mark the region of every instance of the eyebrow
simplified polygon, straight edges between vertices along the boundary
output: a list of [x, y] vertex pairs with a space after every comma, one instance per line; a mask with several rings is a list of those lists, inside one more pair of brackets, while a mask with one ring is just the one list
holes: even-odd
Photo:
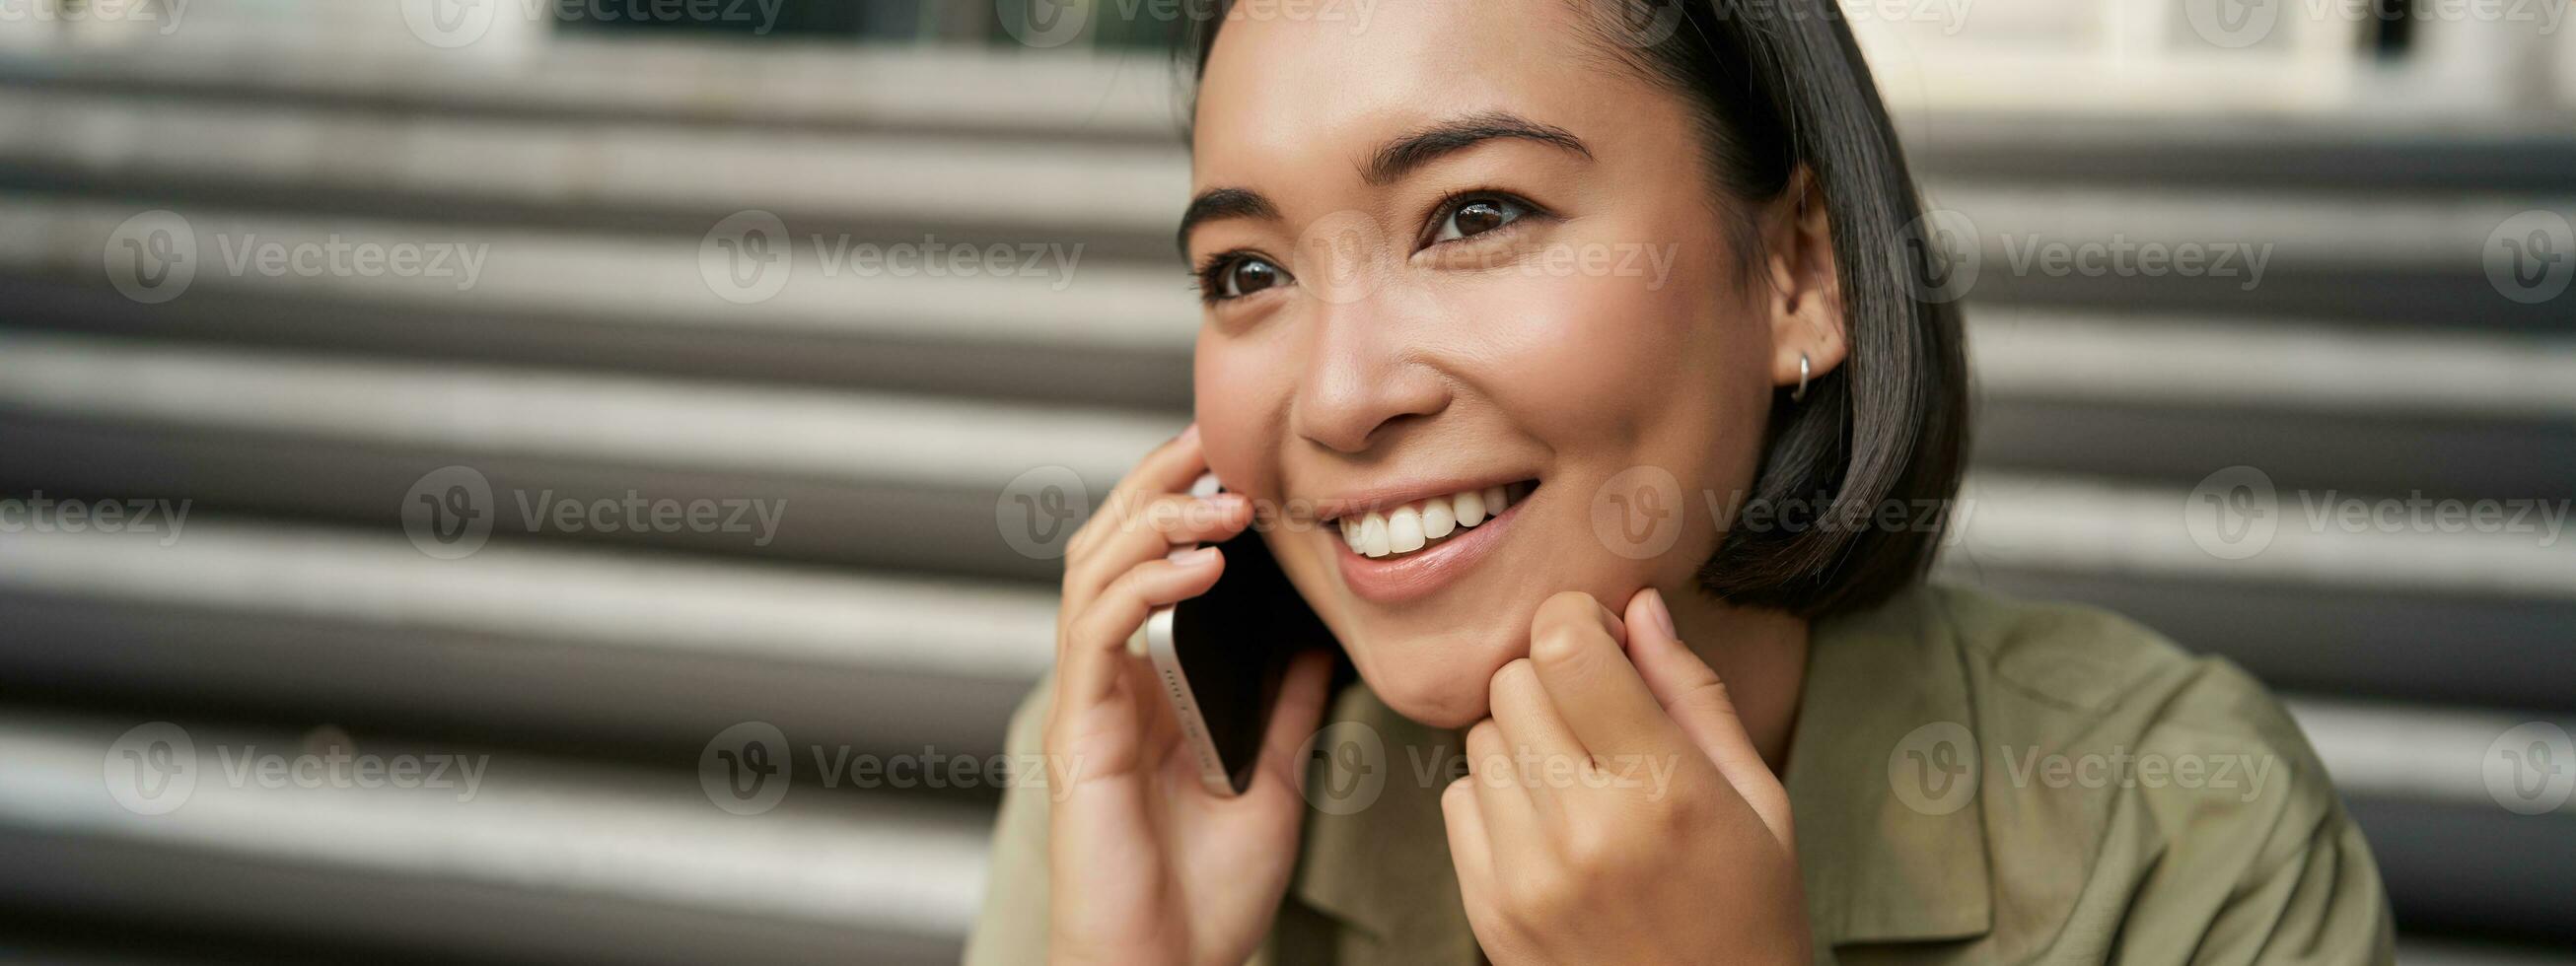
[[[1493, 140], [1522, 140], [1556, 146], [1591, 160], [1593, 154], [1579, 137], [1560, 127], [1538, 123], [1506, 111], [1489, 111], [1436, 123], [1398, 136], [1381, 145], [1360, 169], [1363, 182], [1375, 187], [1398, 181], [1426, 164]], [[1182, 216], [1176, 240], [1185, 257], [1192, 230], [1206, 221], [1236, 218], [1277, 218], [1279, 210], [1264, 196], [1247, 188], [1216, 188], [1195, 196]]]

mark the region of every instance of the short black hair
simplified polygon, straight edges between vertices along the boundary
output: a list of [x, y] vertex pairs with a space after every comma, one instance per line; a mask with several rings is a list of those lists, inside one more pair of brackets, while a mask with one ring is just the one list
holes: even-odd
[[[1969, 379], [1959, 310], [1934, 283], [1944, 251], [1923, 241], [1922, 203], [1872, 76], [1836, 0], [1567, 0], [1594, 12], [1595, 41], [1618, 60], [1688, 99], [1697, 110], [1711, 183], [1721, 195], [1719, 209], [1744, 214], [1728, 227], [1750, 266], [1760, 263], [1760, 235], [1751, 214], [1794, 188], [1798, 171], [1809, 172], [1825, 204], [1837, 263], [1848, 351], [1844, 364], [1812, 381], [1803, 399], [1775, 398], [1756, 481], [1736, 506], [1762, 509], [1764, 526], [1733, 525], [1697, 576], [1703, 588], [1727, 601], [1815, 617], [1861, 609], [1921, 580], [1939, 546], [1966, 457]], [[1191, 81], [1200, 81], [1231, 2], [1222, 1], [1181, 22], [1178, 56]]]

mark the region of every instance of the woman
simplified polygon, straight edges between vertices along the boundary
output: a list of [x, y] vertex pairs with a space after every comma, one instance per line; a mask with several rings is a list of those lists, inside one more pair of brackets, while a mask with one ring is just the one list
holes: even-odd
[[[1617, 0], [1379, 3], [1362, 24], [1248, 7], [1197, 31], [1193, 192], [1181, 237], [1205, 298], [1195, 426], [1143, 460], [1069, 546], [1055, 673], [1013, 721], [1013, 750], [1044, 751], [1065, 781], [1008, 795], [972, 963], [1288, 963], [2387, 962], [2391, 930], [2371, 856], [2298, 730], [2257, 684], [2225, 662], [2193, 658], [2116, 617], [1922, 584], [1938, 525], [1962, 459], [1966, 375], [1956, 314], [1923, 284], [1938, 267], [1904, 237], [1921, 211], [1867, 70], [1828, 0], [1647, 8]], [[1226, 569], [1219, 551], [1168, 552], [1238, 534], [1257, 517], [1279, 567], [1335, 634], [1358, 680], [1345, 682], [1314, 654], [1291, 666], [1253, 787], [1231, 799], [1203, 791], [1144, 667], [1124, 646], [1151, 608], [1204, 593]], [[1309, 807], [1305, 782], [1382, 782], [1358, 807]], [[1374, 753], [1301, 759], [1298, 744], [1326, 722]], [[1234, 492], [1202, 500], [1182, 493], [1211, 468]]]

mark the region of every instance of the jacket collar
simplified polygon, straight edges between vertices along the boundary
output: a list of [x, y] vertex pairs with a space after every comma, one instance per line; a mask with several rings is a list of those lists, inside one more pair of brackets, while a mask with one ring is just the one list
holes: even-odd
[[1338, 690], [1310, 765], [1305, 843], [1291, 891], [1305, 904], [1369, 936], [1369, 955], [1358, 958], [1369, 963], [1474, 964], [1480, 957], [1463, 908], [1448, 847], [1440, 796], [1463, 762], [1463, 733], [1423, 726], [1393, 711], [1357, 680]]
[[[1796, 823], [1799, 858], [1817, 946], [1959, 939], [1982, 935], [1992, 928], [1992, 883], [1979, 793], [1945, 815], [1911, 807], [1894, 792], [1896, 780], [1922, 780], [1902, 747], [1928, 723], [1948, 722], [1976, 729], [1960, 644], [1937, 591], [1918, 586], [1873, 609], [1815, 623], [1786, 784]], [[1329, 729], [1310, 768], [1309, 790], [1340, 788], [1365, 797], [1372, 768], [1384, 781], [1366, 807], [1347, 809], [1358, 797], [1309, 796], [1336, 806], [1308, 808], [1301, 859], [1291, 889], [1300, 902], [1372, 937], [1376, 963], [1476, 963], [1477, 950], [1459, 898], [1439, 798], [1464, 747], [1459, 732], [1427, 728], [1392, 711], [1361, 683], [1340, 688], [1325, 718]], [[1327, 753], [1346, 740], [1359, 743], [1357, 756]]]
[[[1919, 585], [1868, 611], [1820, 620], [1812, 628], [1807, 671], [1785, 782], [1792, 803], [1801, 870], [1818, 948], [1857, 943], [1951, 940], [1983, 935], [1992, 929], [1992, 881], [1981, 801], [1989, 797], [1973, 786], [1947, 794], [1942, 778], [1973, 783], [1982, 775], [1973, 758], [1978, 742], [1962, 647], [1938, 590]], [[1960, 764], [1964, 755], [1965, 772], [1935, 773], [1926, 766]]]

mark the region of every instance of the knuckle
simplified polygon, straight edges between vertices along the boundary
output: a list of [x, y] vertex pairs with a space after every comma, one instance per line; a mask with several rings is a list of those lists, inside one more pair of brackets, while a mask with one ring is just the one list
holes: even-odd
[[1532, 661], [1558, 667], [1571, 666], [1582, 660], [1587, 651], [1592, 650], [1593, 636], [1598, 632], [1576, 625], [1556, 624], [1534, 631], [1531, 639], [1530, 656]]
[[1508, 880], [1503, 890], [1508, 915], [1524, 925], [1541, 927], [1559, 922], [1579, 908], [1585, 888], [1582, 877], [1563, 865], [1552, 865], [1546, 868], [1531, 870]]
[[1450, 782], [1441, 792], [1441, 803], [1444, 814], [1453, 817], [1474, 805], [1472, 779], [1461, 777]]
[[1599, 878], [1617, 865], [1621, 857], [1620, 832], [1611, 823], [1589, 822], [1570, 826], [1565, 834], [1564, 855], [1567, 877], [1582, 882]]

